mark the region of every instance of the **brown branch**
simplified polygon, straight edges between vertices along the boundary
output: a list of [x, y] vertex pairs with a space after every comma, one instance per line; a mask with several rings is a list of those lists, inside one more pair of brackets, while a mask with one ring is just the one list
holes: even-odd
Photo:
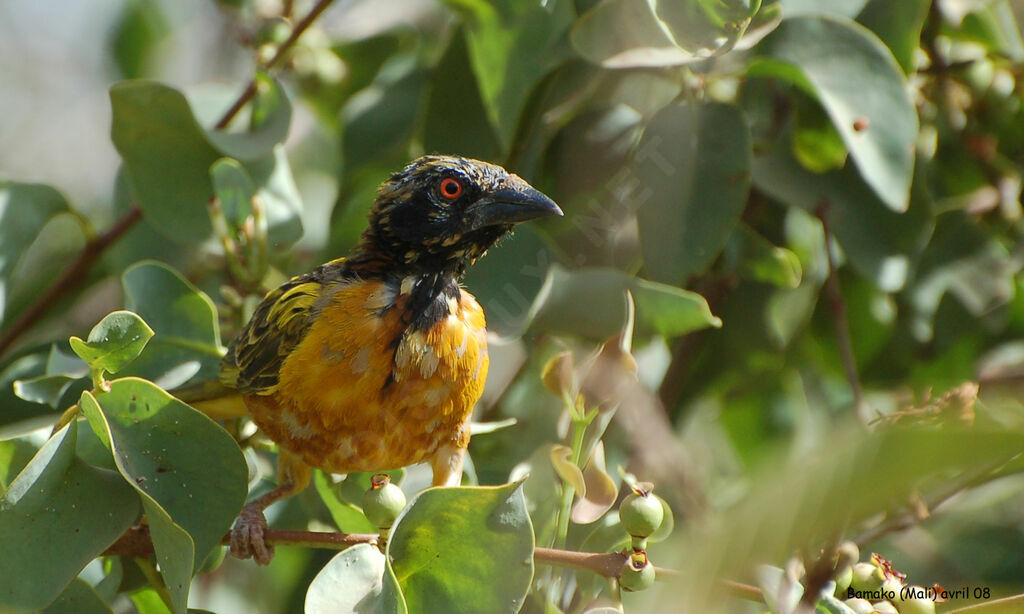
[[76, 258], [71, 264], [50, 287], [31, 304], [0, 338], [0, 356], [4, 353], [14, 342], [48, 312], [63, 296], [76, 288], [84, 282], [90, 268], [106, 249], [136, 224], [143, 217], [139, 207], [132, 207], [108, 230], [88, 241]]
[[[596, 573], [607, 578], [618, 578], [627, 559], [624, 553], [593, 553], [537, 547], [533, 550], [536, 563]], [[266, 542], [273, 545], [296, 546], [341, 550], [360, 543], [377, 543], [378, 534], [353, 534], [269, 529], [266, 533]], [[148, 526], [136, 526], [131, 528], [113, 544], [103, 552], [104, 556], [124, 555], [138, 557], [146, 557], [153, 554], [154, 550]], [[724, 579], [721, 583], [723, 588], [741, 598], [756, 601], [762, 601], [761, 591], [756, 587]], [[681, 576], [680, 571], [655, 566], [657, 580], [670, 581]], [[221, 545], [230, 545], [230, 532], [221, 539]]]
[[[263, 67], [269, 70], [274, 68], [279, 64], [301, 36], [318, 17], [332, 4], [333, 0], [320, 0], [306, 16], [296, 24], [290, 35], [281, 45], [275, 54]], [[225, 113], [215, 125], [215, 130], [224, 130], [241, 110], [257, 93], [257, 84], [255, 78], [248, 83], [245, 89], [236, 101]]]
[[840, 289], [837, 270], [830, 245], [831, 235], [827, 220], [827, 204], [823, 204], [816, 213], [822, 224], [825, 240], [825, 249], [829, 274], [826, 280], [826, 292], [829, 306], [835, 324], [840, 356], [853, 396], [855, 408], [859, 415], [864, 406], [863, 393], [852, 348], [846, 305]]

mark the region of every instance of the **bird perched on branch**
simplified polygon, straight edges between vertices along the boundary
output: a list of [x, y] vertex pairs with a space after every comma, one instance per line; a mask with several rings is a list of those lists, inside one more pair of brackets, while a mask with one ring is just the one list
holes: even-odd
[[275, 501], [299, 492], [309, 484], [311, 467], [337, 473], [391, 469], [426, 461], [432, 465], [434, 485], [457, 485], [460, 481], [473, 408], [482, 393], [488, 366], [484, 313], [475, 298], [458, 284], [467, 268], [519, 222], [563, 213], [552, 200], [500, 166], [461, 157], [430, 155], [417, 159], [381, 184], [362, 239], [347, 258], [331, 261], [270, 291], [230, 347], [222, 363], [222, 384], [239, 391], [256, 425], [280, 446], [278, 488], [245, 506], [232, 532], [232, 553], [245, 558], [252, 555], [261, 565], [269, 562], [273, 550], [264, 542], [264, 509]]

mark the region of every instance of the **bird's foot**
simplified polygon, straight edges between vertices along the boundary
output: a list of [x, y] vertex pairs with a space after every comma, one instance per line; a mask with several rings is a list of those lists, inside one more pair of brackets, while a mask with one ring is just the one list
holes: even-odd
[[274, 553], [274, 547], [265, 542], [268, 525], [262, 507], [249, 504], [244, 507], [232, 529], [231, 536], [230, 550], [231, 554], [239, 558], [244, 559], [252, 557], [258, 565], [268, 565]]

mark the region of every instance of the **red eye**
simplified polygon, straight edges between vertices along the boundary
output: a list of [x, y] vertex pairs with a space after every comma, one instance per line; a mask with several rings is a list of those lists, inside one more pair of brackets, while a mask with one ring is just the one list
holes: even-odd
[[463, 186], [458, 180], [449, 177], [442, 180], [439, 187], [441, 195], [447, 199], [453, 200], [459, 197], [463, 191]]

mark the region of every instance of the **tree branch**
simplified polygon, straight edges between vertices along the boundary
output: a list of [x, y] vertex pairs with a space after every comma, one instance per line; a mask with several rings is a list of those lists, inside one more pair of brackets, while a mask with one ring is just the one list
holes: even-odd
[[[308, 14], [296, 24], [290, 35], [280, 46], [275, 54], [264, 66], [267, 70], [275, 68], [279, 64], [301, 36], [318, 17], [332, 4], [333, 0], [320, 0]], [[254, 78], [248, 84], [239, 97], [214, 126], [215, 130], [224, 130], [241, 110], [257, 94], [257, 84]]]
[[829, 274], [826, 280], [826, 290], [829, 306], [835, 323], [837, 340], [840, 356], [853, 397], [856, 410], [859, 414], [864, 406], [863, 393], [857, 369], [851, 341], [846, 305], [839, 286], [837, 269], [830, 245], [832, 236], [827, 221], [827, 203], [818, 208], [816, 214], [822, 224], [825, 240], [825, 250], [827, 259]]
[[[626, 555], [620, 552], [604, 553], [582, 552], [540, 547], [534, 547], [534, 562], [541, 564], [592, 572], [607, 578], [618, 578], [627, 559]], [[378, 534], [349, 534], [330, 532], [279, 530], [269, 529], [266, 533], [266, 543], [274, 545], [310, 547], [337, 550], [342, 550], [360, 543], [377, 543]], [[147, 557], [155, 553], [148, 526], [136, 526], [131, 528], [104, 552], [104, 556], [122, 556]], [[725, 591], [743, 599], [762, 602], [763, 598], [760, 588], [730, 580], [723, 580], [719, 583]], [[660, 581], [670, 581], [678, 579], [682, 575], [679, 571], [668, 568], [656, 567], [656, 578]], [[223, 545], [230, 545], [230, 532], [219, 541]]]
[[84, 282], [91, 267], [107, 248], [122, 236], [138, 222], [143, 215], [138, 207], [132, 207], [108, 230], [88, 241], [76, 258], [52, 285], [31, 304], [0, 338], [0, 356], [4, 353], [18, 338], [28, 330], [54, 306], [58, 300]]

